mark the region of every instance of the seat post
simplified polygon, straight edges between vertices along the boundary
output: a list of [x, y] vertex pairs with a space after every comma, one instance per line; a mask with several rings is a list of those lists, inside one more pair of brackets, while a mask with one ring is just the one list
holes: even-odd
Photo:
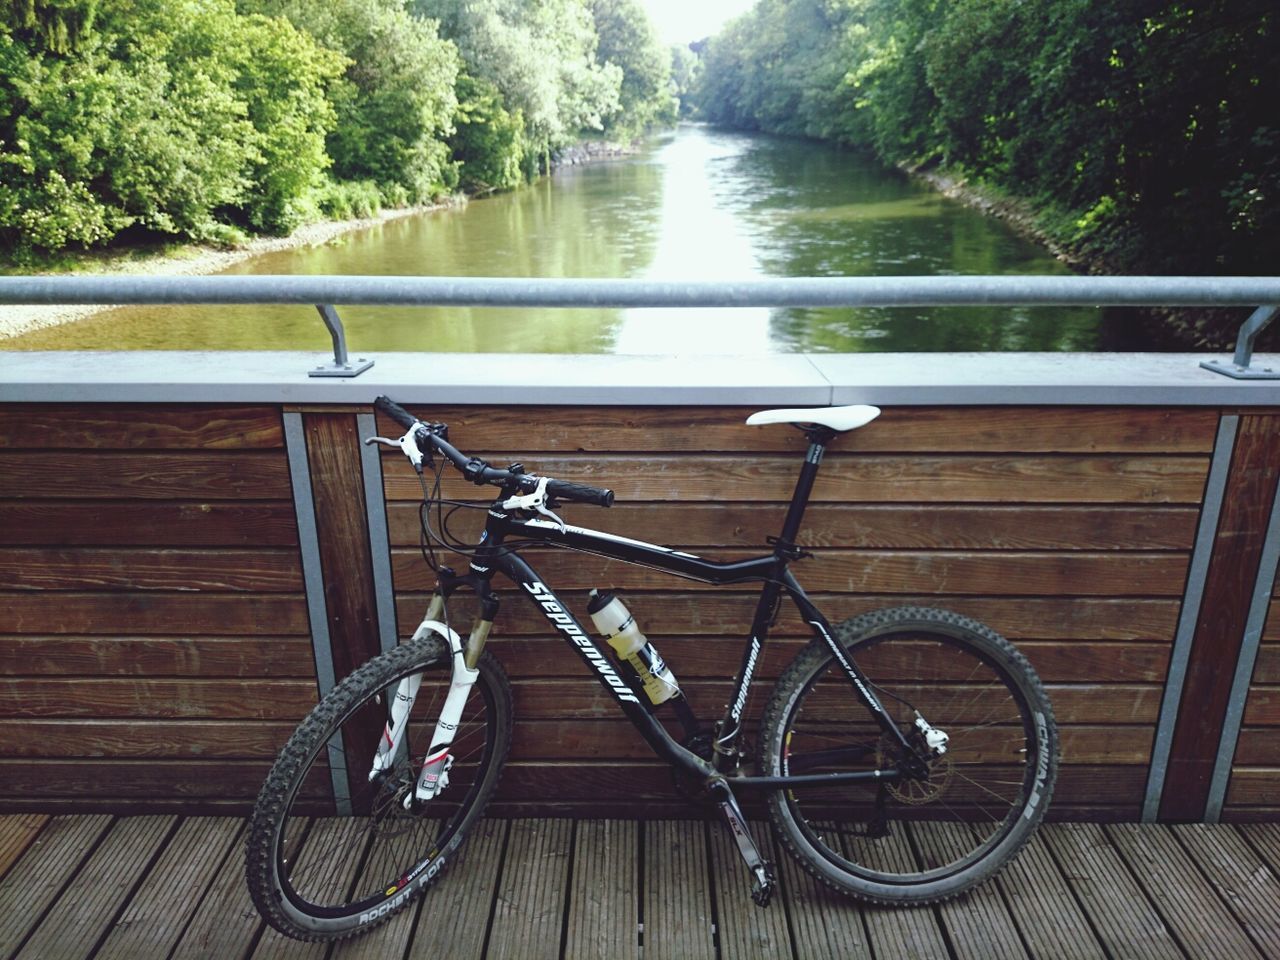
[[779, 547], [792, 548], [798, 535], [803, 517], [826, 446], [836, 436], [836, 431], [815, 424], [804, 431], [810, 442], [806, 456], [800, 472], [779, 539]]

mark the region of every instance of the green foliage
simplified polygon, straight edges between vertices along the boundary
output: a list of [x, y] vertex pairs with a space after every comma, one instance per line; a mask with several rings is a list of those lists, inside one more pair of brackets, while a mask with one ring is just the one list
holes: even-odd
[[56, 53], [67, 53], [75, 49], [92, 28], [97, 12], [98, 0], [10, 0], [5, 7], [0, 7], [0, 21], [17, 31], [23, 32], [38, 40], [42, 47]]
[[[602, 132], [626, 138], [675, 115], [667, 80], [669, 67], [642, 9], [634, 0], [412, 0], [412, 10], [440, 21], [441, 34], [456, 42], [471, 81], [482, 81], [497, 95], [496, 105], [520, 122], [519, 155], [512, 151], [515, 141], [507, 131], [496, 131], [490, 143], [504, 154], [471, 179], [487, 185], [502, 181], [511, 162], [521, 167], [525, 177], [545, 168], [551, 153], [576, 141], [583, 133]], [[476, 131], [467, 134], [470, 147], [456, 142], [454, 152], [468, 152], [475, 164]]]
[[[377, 184], [372, 181], [329, 181], [316, 190], [314, 199], [320, 211], [329, 219], [342, 220], [375, 217], [382, 208], [382, 194]], [[401, 192], [400, 197], [408, 196]]]
[[322, 139], [332, 116], [323, 97], [323, 83], [340, 68], [336, 59], [285, 23], [238, 16], [229, 0], [122, 0], [99, 12], [93, 32], [81, 36], [74, 50], [64, 54], [44, 44], [43, 35], [0, 28], [0, 57], [6, 68], [0, 78], [0, 167], [6, 174], [0, 189], [0, 234], [15, 248], [57, 249], [71, 242], [87, 246], [105, 242], [127, 227], [200, 239], [225, 237], [220, 218], [245, 221], [259, 229], [285, 232], [296, 222], [295, 205], [327, 165]]
[[321, 4], [298, 0], [242, 0], [241, 7], [285, 18], [349, 60], [346, 72], [328, 91], [337, 119], [327, 144], [336, 178], [402, 185], [415, 202], [425, 202], [453, 188], [457, 177], [445, 140], [452, 131], [452, 119], [457, 104], [454, 87], [460, 64], [455, 46], [439, 37], [435, 23], [410, 13], [402, 0], [335, 0]]
[[691, 117], [694, 113], [692, 93], [700, 71], [701, 60], [688, 46], [677, 46], [670, 47], [670, 72], [671, 76], [670, 87], [671, 93], [676, 102], [678, 117]]
[[671, 57], [659, 42], [655, 31], [644, 10], [636, 0], [591, 0], [591, 11], [599, 41], [595, 57], [600, 63], [616, 65], [622, 72], [618, 111], [606, 120], [606, 131], [609, 135], [630, 140], [658, 122], [674, 122], [678, 106], [671, 89]]
[[522, 166], [525, 156], [522, 119], [519, 113], [511, 114], [503, 106], [500, 92], [490, 81], [474, 77], [464, 72], [458, 78], [457, 91], [459, 103], [455, 121], [455, 134], [451, 141], [454, 159], [460, 164], [460, 186], [469, 193], [477, 194], [512, 189], [520, 185], [524, 176]]
[[832, 0], [758, 0], [754, 8], [709, 42], [694, 91], [697, 109], [712, 121], [749, 129], [820, 137], [871, 149], [891, 164], [945, 164], [1004, 191], [1030, 198], [1043, 210], [1042, 227], [1081, 255], [1129, 272], [1273, 272], [1272, 253], [1280, 244], [1280, 138], [1274, 105], [1280, 97], [1280, 12], [1272, 0]]
[[0, 0], [0, 243], [16, 253], [106, 244], [126, 230], [139, 239], [163, 235], [233, 245], [252, 233], [286, 234], [310, 217], [369, 217], [384, 202], [399, 206], [430, 201], [462, 185], [473, 192], [509, 189], [547, 167], [552, 152], [592, 130], [628, 137], [675, 115], [669, 64], [636, 0], [207, 0]]

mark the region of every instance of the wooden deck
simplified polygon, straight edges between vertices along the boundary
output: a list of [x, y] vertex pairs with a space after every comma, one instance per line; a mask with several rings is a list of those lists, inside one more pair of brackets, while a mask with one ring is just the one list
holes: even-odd
[[921, 958], [1215, 958], [1280, 957], [1280, 824], [1205, 826], [1049, 824], [998, 881], [943, 907], [905, 911], [872, 909], [826, 894], [780, 856], [782, 894], [767, 911], [751, 905], [746, 874], [720, 827], [699, 821], [487, 820], [467, 844], [466, 853], [422, 902], [369, 935], [334, 946], [294, 943], [264, 928], [249, 902], [242, 875], [243, 819], [24, 815], [0, 817], [0, 958], [347, 958], [624, 958]]

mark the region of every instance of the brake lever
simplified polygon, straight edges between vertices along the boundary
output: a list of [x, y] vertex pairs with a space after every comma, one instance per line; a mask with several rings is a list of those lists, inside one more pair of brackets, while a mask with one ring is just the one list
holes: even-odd
[[568, 531], [563, 520], [546, 507], [547, 501], [546, 489], [549, 477], [540, 477], [534, 491], [525, 495], [514, 495], [505, 500], [502, 505], [504, 509], [533, 510], [555, 522], [562, 534]]
[[409, 429], [403, 436], [396, 440], [378, 436], [367, 437], [364, 441], [365, 445], [380, 444], [399, 449], [409, 460], [418, 474], [423, 474], [423, 454], [416, 441], [416, 432], [419, 425], [415, 424], [413, 428]]

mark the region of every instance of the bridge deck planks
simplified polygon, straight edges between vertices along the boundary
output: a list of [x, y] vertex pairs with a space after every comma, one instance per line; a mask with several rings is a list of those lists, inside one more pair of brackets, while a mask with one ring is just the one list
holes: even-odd
[[[1275, 917], [1280, 915], [1280, 834], [1273, 827], [1050, 824], [998, 881], [941, 907], [905, 910], [870, 907], [832, 895], [788, 861], [765, 824], [752, 825], [757, 841], [778, 864], [781, 890], [767, 912], [749, 903], [749, 881], [729, 840], [717, 825], [693, 821], [482, 820], [461, 856], [421, 903], [364, 937], [334, 946], [296, 943], [263, 928], [247, 899], [240, 848], [244, 822], [237, 818], [109, 817], [39, 817], [0, 816], [0, 837], [27, 837], [0, 880], [0, 956], [294, 958], [437, 956], [542, 960], [592, 956], [630, 956], [692, 958], [939, 957], [1000, 954], [1018, 957], [1195, 957], [1226, 944], [1232, 956], [1280, 956]], [[956, 839], [941, 830], [916, 842], [945, 847]]]

